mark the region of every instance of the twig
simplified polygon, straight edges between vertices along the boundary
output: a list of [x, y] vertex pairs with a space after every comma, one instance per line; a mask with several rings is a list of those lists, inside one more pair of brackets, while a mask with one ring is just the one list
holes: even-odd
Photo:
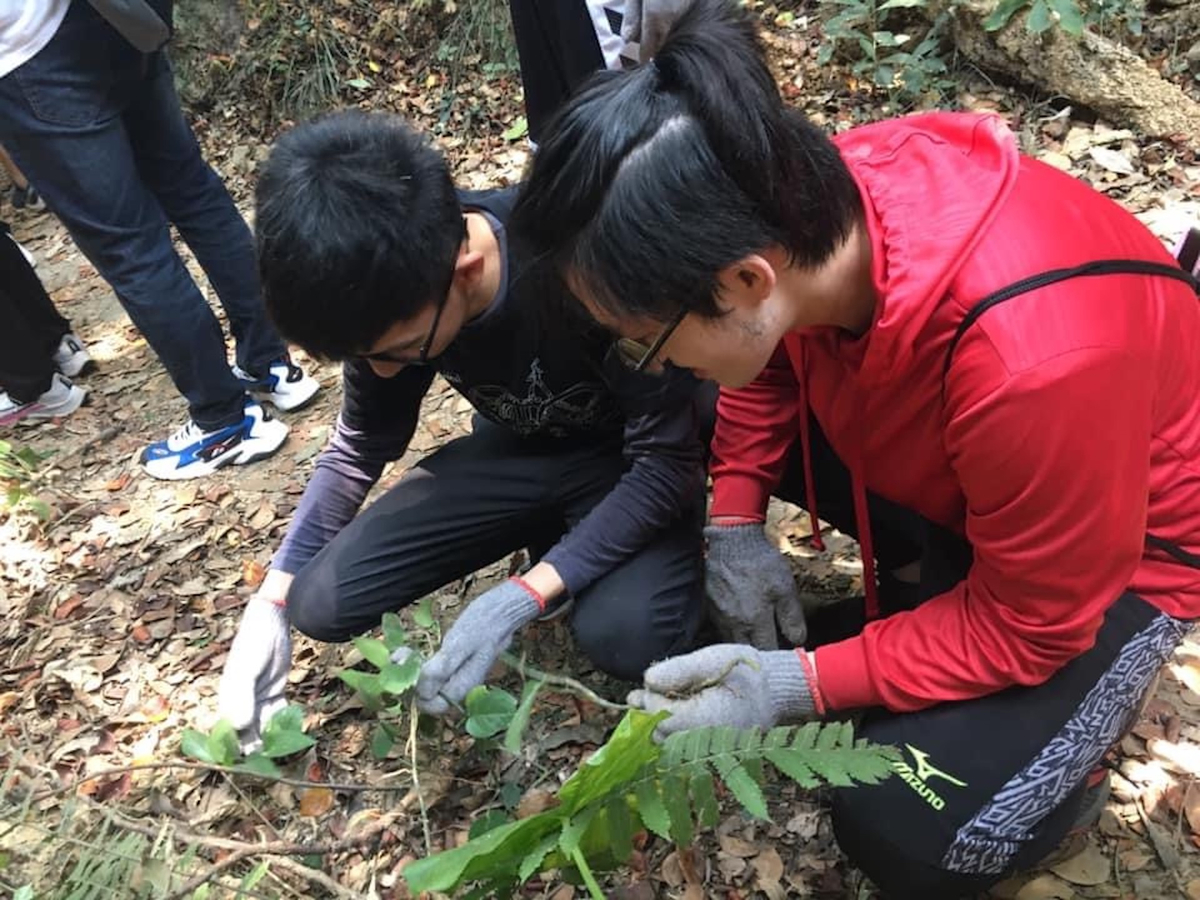
[[547, 672], [530, 665], [506, 651], [502, 653], [499, 658], [503, 663], [525, 677], [541, 680], [547, 684], [565, 688], [602, 707], [614, 710], [623, 711], [629, 709], [629, 705], [607, 700], [577, 680], [561, 674]]
[[65, 460], [84, 455], [97, 445], [102, 443], [106, 443], [116, 437], [124, 429], [120, 426], [111, 426], [84, 442], [76, 448], [68, 451], [52, 461], [51, 465], [33, 474], [29, 481], [29, 485], [33, 487], [55, 470], [61, 470], [61, 465]]
[[236, 768], [198, 762], [187, 762], [182, 761], [138, 764], [98, 771], [90, 774], [75, 783], [58, 788], [49, 789], [34, 796], [31, 802], [37, 802], [71, 792], [86, 782], [108, 777], [132, 772], [167, 769], [180, 769], [200, 771], [230, 775], [244, 775], [303, 788], [325, 788], [336, 791], [350, 792], [393, 791], [397, 789], [365, 784], [326, 782], [317, 782], [283, 776], [272, 776]]
[[364, 895], [359, 892], [348, 889], [320, 869], [315, 869], [285, 856], [271, 856], [270, 859], [273, 865], [278, 865], [310, 881], [315, 882], [334, 894], [346, 900], [362, 900]]
[[427, 856], [432, 854], [431, 836], [427, 811], [419, 780], [419, 768], [417, 754], [417, 726], [419, 715], [415, 695], [411, 701], [410, 714], [410, 726], [408, 740], [406, 748], [410, 754], [413, 785], [412, 791], [416, 793], [419, 804], [425, 846]]
[[202, 886], [214, 880], [219, 876], [255, 853], [253, 847], [248, 846], [232, 852], [220, 861], [189, 879], [179, 888], [166, 895], [163, 900], [179, 900], [190, 895]]
[[222, 773], [225, 782], [243, 801], [254, 813], [266, 827], [270, 833], [276, 835], [278, 834], [272, 824], [263, 814], [259, 808], [246, 794], [231, 776], [229, 773]]

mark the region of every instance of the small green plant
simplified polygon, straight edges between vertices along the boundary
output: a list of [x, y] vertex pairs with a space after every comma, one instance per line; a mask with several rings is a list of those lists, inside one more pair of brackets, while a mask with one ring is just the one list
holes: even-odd
[[943, 33], [950, 17], [944, 12], [930, 27], [920, 26], [925, 34], [918, 39], [907, 26], [916, 25], [907, 11], [928, 6], [926, 0], [831, 0], [840, 10], [824, 23], [825, 40], [818, 52], [818, 64], [825, 65], [836, 56], [850, 62], [853, 75], [889, 92], [899, 103], [914, 100], [929, 90], [944, 90], [952, 84], [945, 78], [947, 67], [941, 54]]
[[211, 765], [224, 767], [264, 777], [279, 778], [282, 774], [274, 760], [305, 750], [315, 743], [314, 739], [303, 731], [303, 708], [289, 705], [274, 715], [261, 733], [262, 748], [242, 757], [237, 733], [229, 722], [221, 719], [208, 734], [192, 729], [185, 729], [181, 742], [181, 750], [184, 755]]
[[1032, 33], [1041, 34], [1056, 26], [1069, 35], [1078, 36], [1088, 27], [1103, 34], [1123, 28], [1133, 35], [1141, 35], [1144, 6], [1143, 0], [1002, 0], [983, 24], [986, 30], [996, 31], [1006, 27], [1014, 15], [1028, 8], [1025, 26]]
[[556, 808], [504, 825], [494, 814], [463, 846], [412, 863], [403, 870], [411, 891], [451, 891], [472, 883], [468, 898], [507, 896], [536, 873], [557, 869], [574, 870], [594, 899], [605, 897], [594, 871], [614, 866], [630, 858], [635, 832], [644, 829], [685, 847], [692, 842], [697, 828], [712, 828], [718, 820], [718, 804], [715, 786], [718, 779], [748, 814], [769, 819], [763, 788], [766, 761], [784, 776], [806, 788], [877, 783], [888, 776], [897, 757], [893, 748], [873, 746], [854, 738], [850, 723], [817, 724], [773, 729], [766, 733], [725, 728], [705, 728], [671, 735], [661, 746], [652, 739], [654, 728], [663, 716], [630, 710], [609, 739], [560, 789]]
[[32, 512], [43, 521], [49, 517], [50, 511], [48, 506], [31, 492], [34, 477], [41, 462], [51, 454], [39, 452], [27, 447], [17, 448], [8, 441], [0, 440], [0, 486], [3, 490], [3, 506], [14, 509], [25, 509]]

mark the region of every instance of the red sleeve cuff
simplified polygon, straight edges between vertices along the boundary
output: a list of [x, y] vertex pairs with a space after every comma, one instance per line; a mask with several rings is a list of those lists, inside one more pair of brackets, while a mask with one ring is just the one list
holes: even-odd
[[883, 698], [869, 677], [865, 642], [860, 636], [817, 648], [815, 652], [816, 667], [822, 695], [828, 708], [832, 710], [840, 710], [883, 705]]
[[751, 476], [728, 474], [714, 480], [710, 510], [710, 517], [721, 516], [735, 516], [744, 517], [758, 521], [764, 521], [772, 486], [765, 483]]

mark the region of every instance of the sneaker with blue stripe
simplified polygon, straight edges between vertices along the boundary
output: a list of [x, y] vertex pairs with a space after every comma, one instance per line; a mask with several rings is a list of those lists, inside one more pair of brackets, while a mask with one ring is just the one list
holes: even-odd
[[168, 480], [181, 480], [205, 476], [229, 465], [243, 465], [272, 456], [285, 441], [289, 430], [285, 424], [273, 418], [256, 402], [248, 401], [245, 407], [245, 415], [240, 423], [212, 431], [204, 431], [191, 420], [167, 439], [148, 446], [141, 454], [140, 461], [146, 472], [153, 477]]
[[319, 390], [320, 384], [291, 361], [289, 355], [270, 363], [266, 375], [256, 376], [236, 366], [232, 367], [235, 377], [242, 381], [247, 392], [260, 403], [269, 403], [282, 412], [296, 410], [308, 404]]

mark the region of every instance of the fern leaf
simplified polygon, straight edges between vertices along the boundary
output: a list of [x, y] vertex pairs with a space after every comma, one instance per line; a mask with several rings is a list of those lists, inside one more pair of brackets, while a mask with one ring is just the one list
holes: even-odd
[[670, 837], [681, 847], [690, 846], [694, 832], [691, 810], [688, 800], [687, 784], [677, 775], [668, 775], [663, 782], [663, 799], [670, 821]]
[[719, 815], [719, 808], [714, 788], [713, 777], [703, 766], [697, 765], [690, 780], [689, 786], [693, 808], [697, 823], [701, 828], [710, 828], [716, 825]]
[[656, 779], [651, 777], [638, 782], [635, 788], [638, 812], [643, 823], [651, 832], [665, 839], [671, 839], [671, 825], [670, 818], [659, 793], [660, 787]]
[[853, 746], [853, 726], [848, 721], [839, 723], [828, 723], [821, 730], [817, 738], [816, 750], [826, 751], [846, 746]]
[[809, 751], [815, 748], [818, 737], [822, 732], [823, 726], [820, 722], [812, 721], [795, 730], [790, 745], [793, 749]]
[[770, 818], [765, 799], [759, 785], [742, 764], [737, 761], [732, 754], [727, 754], [713, 756], [711, 763], [720, 776], [723, 783], [748, 813], [760, 819], [769, 820]]
[[781, 747], [773, 747], [765, 750], [764, 755], [779, 771], [805, 789], [813, 789], [820, 786], [821, 782], [806, 763], [806, 755], [804, 751]]

